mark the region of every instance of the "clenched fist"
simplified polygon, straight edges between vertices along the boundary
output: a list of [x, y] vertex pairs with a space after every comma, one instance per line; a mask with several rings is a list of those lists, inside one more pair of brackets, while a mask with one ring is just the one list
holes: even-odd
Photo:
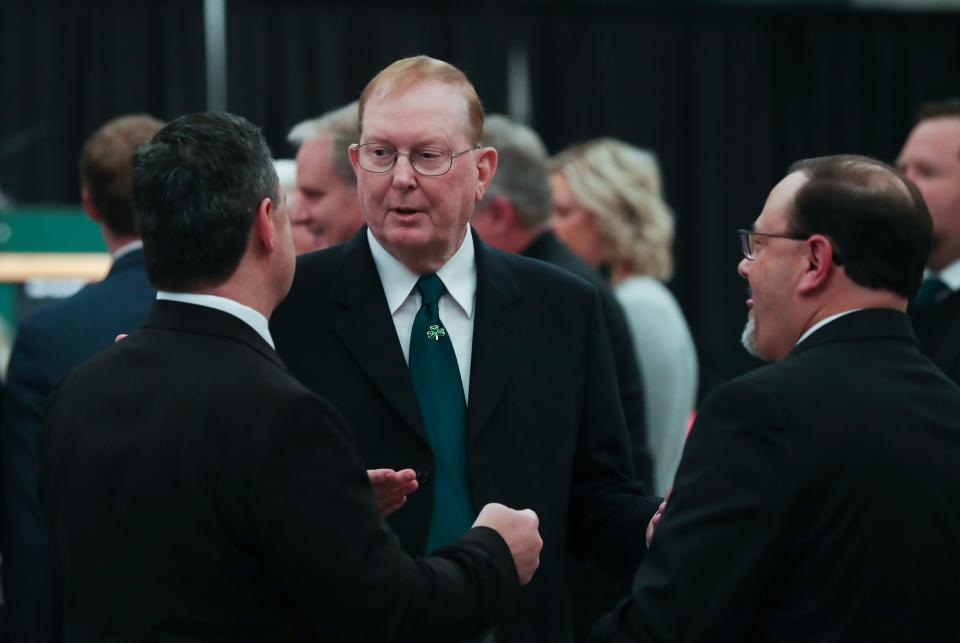
[[473, 526], [484, 526], [496, 530], [506, 542], [513, 557], [521, 586], [528, 584], [540, 563], [539, 556], [543, 543], [538, 531], [539, 520], [535, 512], [529, 509], [518, 511], [497, 503], [489, 503], [482, 508]]

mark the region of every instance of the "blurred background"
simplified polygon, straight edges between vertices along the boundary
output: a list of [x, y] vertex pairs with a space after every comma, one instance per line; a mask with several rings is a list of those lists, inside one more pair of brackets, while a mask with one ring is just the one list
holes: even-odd
[[488, 112], [506, 113], [538, 130], [552, 153], [590, 137], [613, 136], [654, 151], [661, 161], [667, 197], [677, 216], [676, 275], [670, 284], [690, 322], [700, 358], [701, 397], [719, 383], [756, 365], [739, 346], [745, 316], [745, 287], [735, 270], [740, 257], [736, 229], [753, 223], [769, 191], [795, 159], [827, 154], [860, 153], [894, 161], [921, 102], [960, 94], [960, 2], [944, 0], [856, 1], [560, 1], [532, 0], [452, 2], [311, 2], [296, 0], [127, 0], [123, 2], [68, 2], [4, 0], [0, 8], [0, 310], [6, 347], [20, 318], [42, 302], [72, 293], [84, 280], [101, 278], [110, 261], [97, 230], [80, 211], [76, 161], [84, 140], [111, 116], [144, 111], [163, 119], [207, 109], [232, 111], [261, 126], [277, 157], [293, 157], [285, 137], [292, 125], [357, 98], [367, 80], [398, 57], [423, 53], [455, 63], [473, 80]]

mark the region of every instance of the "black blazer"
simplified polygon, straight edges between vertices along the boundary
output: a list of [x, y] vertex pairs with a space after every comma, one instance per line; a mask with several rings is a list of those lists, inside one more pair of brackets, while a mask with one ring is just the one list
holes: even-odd
[[45, 421], [40, 493], [63, 569], [65, 642], [192, 641], [420, 641], [465, 639], [496, 623], [518, 595], [517, 577], [508, 548], [500, 536], [491, 529], [472, 529], [461, 541], [420, 562], [407, 557], [378, 513], [373, 493], [343, 418], [325, 401], [303, 388], [284, 368], [278, 356], [249, 326], [231, 315], [205, 307], [160, 300], [141, 329], [71, 373], [51, 396]]
[[953, 293], [943, 300], [920, 310], [910, 309], [909, 313], [918, 339], [921, 352], [925, 354], [955, 382], [960, 383], [960, 290]]
[[[492, 501], [537, 511], [544, 543], [540, 569], [522, 593], [521, 607], [496, 633], [498, 643], [566, 640], [569, 635], [569, 613], [564, 575], [564, 552], [569, 548], [623, 574], [632, 574], [644, 552], [643, 531], [657, 504], [630, 482], [632, 467], [609, 346], [596, 290], [584, 281], [548, 264], [489, 248], [475, 236], [477, 279], [474, 335], [467, 419], [468, 478], [475, 510]], [[338, 406], [354, 429], [366, 467], [416, 468], [424, 485], [388, 520], [407, 552], [418, 555], [424, 551], [433, 498], [430, 475], [435, 465], [425, 435], [414, 390], [363, 228], [346, 244], [300, 257], [292, 292], [273, 316], [272, 329], [280, 353], [297, 379]]]
[[547, 262], [559, 266], [591, 283], [598, 291], [613, 355], [620, 395], [632, 449], [635, 477], [649, 486], [652, 482], [652, 463], [646, 436], [646, 427], [644, 391], [632, 336], [622, 307], [611, 289], [604, 279], [560, 241], [551, 229], [539, 234], [530, 245], [520, 253], [524, 256]]
[[631, 598], [595, 628], [593, 641], [772, 642], [955, 642], [960, 631], [960, 555], [960, 390], [919, 353], [906, 315], [888, 308], [854, 312], [824, 326], [798, 345], [784, 361], [753, 371], [717, 389], [704, 403], [684, 452], [670, 502], [634, 584]]
[[68, 371], [112, 344], [119, 333], [130, 333], [144, 321], [156, 294], [148, 279], [142, 250], [135, 250], [118, 258], [103, 281], [85, 287], [73, 296], [40, 309], [21, 324], [11, 355], [8, 376], [3, 434], [3, 508], [6, 526], [3, 538], [3, 581], [11, 643], [52, 643], [58, 640], [60, 604], [55, 554], [50, 543], [37, 495], [41, 414], [48, 394]]

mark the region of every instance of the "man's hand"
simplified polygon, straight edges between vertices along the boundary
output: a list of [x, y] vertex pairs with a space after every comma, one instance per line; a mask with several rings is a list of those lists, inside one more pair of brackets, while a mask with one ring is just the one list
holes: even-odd
[[528, 584], [540, 563], [539, 556], [543, 543], [538, 531], [539, 521], [537, 515], [530, 509], [518, 511], [496, 503], [490, 503], [483, 507], [473, 526], [484, 526], [496, 530], [505, 540], [513, 557], [521, 585]]
[[416, 479], [416, 472], [412, 469], [406, 469], [398, 471], [390, 469], [377, 469], [366, 471], [373, 487], [381, 516], [386, 517], [401, 507], [406, 501], [406, 497], [418, 489], [418, 483]]

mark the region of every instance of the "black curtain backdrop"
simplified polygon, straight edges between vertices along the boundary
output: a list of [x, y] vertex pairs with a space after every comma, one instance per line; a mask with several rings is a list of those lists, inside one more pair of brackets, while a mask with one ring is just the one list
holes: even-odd
[[[508, 50], [522, 46], [529, 54], [534, 126], [552, 151], [597, 136], [613, 136], [656, 151], [661, 161], [669, 200], [677, 213], [676, 272], [672, 285], [691, 323], [700, 354], [703, 392], [756, 364], [738, 345], [745, 314], [745, 289], [735, 270], [740, 257], [735, 230], [749, 225], [790, 163], [803, 157], [847, 152], [894, 160], [922, 101], [960, 93], [960, 13], [866, 12], [840, 8], [722, 8], [684, 3], [571, 2], [384, 3], [227, 0], [228, 108], [260, 125], [278, 157], [293, 155], [284, 138], [293, 124], [357, 98], [369, 77], [398, 57], [424, 53], [453, 62], [469, 74], [489, 112], [506, 111]], [[205, 108], [202, 6], [200, 0], [61, 3], [7, 0], [0, 8], [0, 188], [19, 202], [77, 202], [76, 158], [84, 138], [109, 117], [141, 110], [166, 118]]]

